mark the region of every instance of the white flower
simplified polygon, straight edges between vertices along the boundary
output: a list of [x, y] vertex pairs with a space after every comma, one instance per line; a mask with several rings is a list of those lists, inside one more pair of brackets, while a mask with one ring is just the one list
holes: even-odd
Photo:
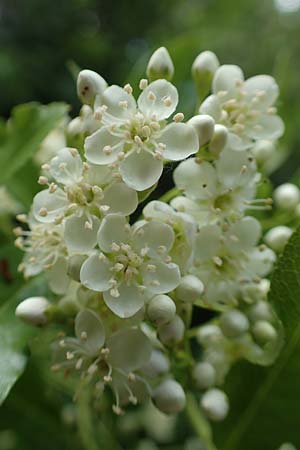
[[195, 222], [191, 216], [187, 214], [175, 211], [170, 205], [160, 201], [155, 200], [148, 203], [143, 210], [143, 214], [146, 220], [153, 220], [165, 223], [172, 227], [175, 235], [175, 239], [173, 247], [170, 252], [172, 259], [180, 268], [182, 273], [183, 272], [187, 271], [191, 263], [197, 226]]
[[100, 106], [95, 105], [96, 114], [100, 117], [103, 126], [85, 141], [85, 154], [88, 161], [93, 164], [103, 165], [118, 163], [121, 176], [127, 185], [139, 191], [146, 190], [155, 184], [161, 176], [163, 169], [163, 160], [171, 160], [175, 161], [183, 159], [194, 153], [198, 150], [198, 141], [196, 133], [191, 125], [175, 122], [166, 126], [165, 120], [175, 111], [178, 101], [178, 94], [176, 88], [165, 80], [161, 79], [155, 81], [145, 88], [138, 99], [137, 104], [130, 90], [114, 85], [106, 89], [100, 99]]
[[100, 251], [94, 253], [83, 263], [80, 276], [82, 284], [95, 291], [103, 292], [103, 298], [108, 307], [116, 314], [121, 317], [130, 317], [140, 310], [148, 298], [155, 295], [170, 292], [177, 286], [180, 280], [180, 272], [178, 266], [170, 261], [168, 254], [174, 243], [174, 234], [172, 228], [168, 225], [153, 221], [142, 225], [131, 228], [123, 216], [116, 214], [112, 214], [105, 217], [100, 226], [97, 239]]
[[[34, 198], [32, 212], [36, 220], [45, 223], [60, 223], [64, 218], [64, 236], [67, 248], [71, 252], [86, 253], [97, 244], [97, 233], [102, 216], [107, 213], [120, 213], [126, 215], [130, 214], [137, 208], [138, 200], [136, 192], [124, 183], [114, 180], [109, 169], [105, 167], [89, 166], [82, 162], [80, 155], [75, 149], [64, 148], [49, 162], [48, 172], [57, 184], [48, 182], [49, 188], [38, 193]], [[45, 178], [45, 184], [49, 181]], [[41, 177], [43, 182], [45, 177]]]
[[238, 66], [232, 65], [222, 65], [216, 70], [212, 84], [212, 95], [205, 99], [200, 108], [200, 113], [211, 115], [217, 123], [223, 124], [228, 128], [229, 134], [229, 146], [236, 150], [243, 150], [251, 147], [254, 141], [263, 139], [276, 140], [284, 133], [284, 125], [280, 117], [276, 115], [276, 109], [273, 105], [277, 99], [279, 92], [278, 86], [276, 82], [271, 76], [265, 75], [260, 75], [252, 77], [245, 81], [242, 70]]
[[55, 344], [55, 362], [53, 369], [57, 370], [64, 369], [74, 369], [89, 381], [97, 381], [96, 389], [102, 391], [106, 384], [110, 386], [115, 395], [116, 403], [113, 407], [114, 412], [118, 414], [122, 413], [120, 405], [130, 402], [136, 404], [138, 400], [138, 394], [142, 387], [146, 391], [145, 381], [134, 373], [147, 364], [150, 360], [152, 349], [150, 341], [143, 332], [135, 328], [124, 328], [112, 333], [107, 332], [100, 318], [93, 310], [85, 309], [78, 313], [75, 320], [75, 337], [65, 337]]
[[214, 166], [208, 161], [198, 161], [194, 157], [180, 163], [174, 172], [174, 180], [177, 187], [182, 190], [186, 197], [177, 197], [171, 201], [171, 205], [176, 209], [187, 213], [195, 217], [198, 223], [212, 223], [223, 218], [228, 218], [235, 219], [241, 216], [250, 205], [255, 194], [258, 178], [255, 162], [246, 152], [242, 152], [238, 153], [227, 148], [221, 153], [219, 160], [216, 161]]
[[237, 305], [241, 299], [243, 290], [245, 286], [255, 285], [259, 282], [260, 278], [265, 276], [269, 273], [276, 258], [273, 251], [264, 246], [255, 247], [260, 237], [261, 231], [260, 225], [258, 221], [252, 217], [244, 217], [238, 222], [225, 228], [225, 232], [219, 225], [209, 225], [201, 227], [196, 238], [195, 251], [195, 259], [194, 268], [191, 269], [191, 273], [199, 277], [205, 287], [204, 295], [199, 299], [204, 305], [218, 309], [228, 308], [230, 306]]
[[68, 134], [72, 137], [78, 135], [84, 135], [88, 136], [98, 130], [101, 124], [94, 115], [94, 111], [91, 107], [87, 105], [83, 105], [78, 116], [71, 120], [68, 125], [67, 130]]

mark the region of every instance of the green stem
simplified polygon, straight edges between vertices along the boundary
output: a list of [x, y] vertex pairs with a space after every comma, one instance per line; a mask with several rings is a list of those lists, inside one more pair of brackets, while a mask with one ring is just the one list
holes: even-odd
[[167, 203], [177, 196], [180, 195], [180, 190], [178, 188], [174, 187], [174, 188], [167, 192], [159, 198], [159, 201]]
[[212, 437], [212, 433], [209, 424], [202, 414], [200, 409], [192, 393], [187, 393], [187, 398], [186, 413], [190, 423], [199, 439], [204, 445], [207, 450], [217, 450], [213, 442]]

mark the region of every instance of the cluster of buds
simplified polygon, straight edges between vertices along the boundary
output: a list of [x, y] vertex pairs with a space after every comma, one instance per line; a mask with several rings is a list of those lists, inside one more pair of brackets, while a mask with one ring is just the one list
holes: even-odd
[[[278, 251], [282, 250], [291, 233], [291, 228], [282, 226], [269, 230], [263, 244], [261, 223], [251, 215], [252, 211], [271, 209], [272, 198], [257, 198], [256, 189], [261, 177], [258, 168], [271, 154], [285, 127], [274, 106], [278, 93], [278, 86], [272, 77], [260, 74], [245, 81], [241, 68], [231, 65], [221, 65], [213, 52], [203, 52], [195, 60], [192, 70], [202, 103], [196, 115], [185, 121], [182, 112], [176, 112], [178, 93], [171, 81], [175, 69], [167, 49], [161, 47], [151, 56], [147, 69], [147, 78], [139, 81], [140, 94], [136, 102], [130, 83], [123, 86], [109, 85], [100, 75], [90, 70], [83, 70], [78, 74], [77, 91], [83, 106], [79, 115], [65, 126], [66, 142], [43, 166], [39, 182], [45, 188], [35, 196], [29, 215], [18, 215], [21, 225], [16, 229], [17, 245], [26, 252], [21, 268], [27, 278], [45, 271], [53, 295], [48, 299], [35, 297], [24, 300], [16, 310], [17, 316], [34, 325], [50, 325], [58, 318], [73, 318], [75, 335], [67, 337], [64, 330], [53, 346], [53, 369], [76, 373], [93, 387], [98, 399], [108, 386], [114, 394], [113, 412], [123, 414], [125, 405], [141, 403], [150, 397], [157, 408], [168, 414], [178, 413], [186, 406], [186, 388], [198, 391], [199, 405], [210, 420], [224, 420], [229, 410], [228, 398], [221, 388], [229, 369], [237, 359], [244, 358], [253, 363], [265, 365], [272, 363], [280, 350], [282, 335], [280, 323], [267, 300], [270, 273]], [[284, 184], [273, 193], [276, 207], [297, 210], [300, 196], [297, 186]], [[159, 183], [165, 165], [174, 161], [178, 163], [173, 173], [175, 188], [160, 199], [145, 201]], [[216, 313], [213, 321], [190, 330], [194, 308], [210, 309]], [[200, 351], [190, 351], [182, 362], [182, 354], [195, 336]], [[74, 136], [83, 146], [73, 148]], [[178, 362], [185, 373], [175, 367]]]

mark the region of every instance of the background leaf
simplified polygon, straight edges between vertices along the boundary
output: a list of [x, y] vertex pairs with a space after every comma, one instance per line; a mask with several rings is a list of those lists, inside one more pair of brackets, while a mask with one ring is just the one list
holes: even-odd
[[282, 351], [274, 365], [268, 368], [263, 368], [243, 363], [236, 366], [231, 373], [225, 388], [229, 396], [231, 405], [231, 411], [227, 419], [222, 423], [215, 426], [215, 439], [219, 450], [276, 450], [284, 442], [290, 442], [296, 446], [300, 446], [300, 435], [299, 431], [300, 417], [300, 361], [299, 357], [300, 351], [300, 234], [298, 230], [292, 236], [281, 258], [280, 258], [272, 279], [270, 298], [285, 329], [286, 341]]

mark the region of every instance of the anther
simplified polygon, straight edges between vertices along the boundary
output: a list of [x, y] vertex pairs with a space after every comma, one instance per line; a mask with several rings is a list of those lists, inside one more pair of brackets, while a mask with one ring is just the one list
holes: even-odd
[[184, 114], [180, 112], [176, 114], [173, 117], [173, 121], [177, 123], [182, 122], [184, 119]]
[[146, 79], [141, 79], [139, 83], [139, 88], [142, 90], [146, 89], [146, 88], [148, 85], [148, 80]]
[[48, 179], [48, 178], [44, 176], [40, 176], [38, 179], [38, 184], [43, 185], [47, 185], [49, 180]]
[[130, 95], [131, 95], [133, 91], [132, 87], [128, 82], [124, 87], [123, 89]]
[[42, 207], [39, 211], [39, 215], [42, 217], [46, 217], [48, 214], [48, 210], [44, 207]]

